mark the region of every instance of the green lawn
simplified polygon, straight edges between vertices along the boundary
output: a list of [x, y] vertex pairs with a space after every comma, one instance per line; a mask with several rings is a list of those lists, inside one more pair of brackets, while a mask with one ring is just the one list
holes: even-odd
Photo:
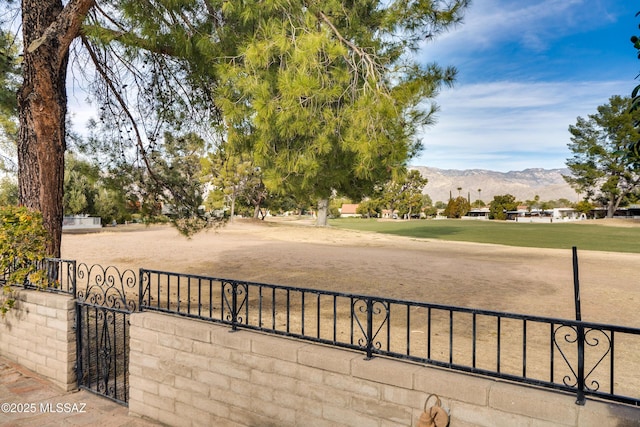
[[522, 223], [495, 221], [453, 220], [379, 221], [371, 219], [346, 218], [330, 220], [330, 224], [335, 227], [398, 235], [411, 237], [509, 245], [513, 246], [566, 249], [575, 246], [580, 250], [589, 250], [619, 252], [640, 253], [640, 227], [616, 227], [596, 224], [564, 223], [547, 224], [543, 223]]

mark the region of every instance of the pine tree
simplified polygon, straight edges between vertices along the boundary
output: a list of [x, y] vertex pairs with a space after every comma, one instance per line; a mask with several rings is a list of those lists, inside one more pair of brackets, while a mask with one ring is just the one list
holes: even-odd
[[422, 67], [409, 52], [418, 47], [421, 37], [434, 35], [459, 21], [466, 1], [453, 2], [444, 10], [439, 10], [440, 2], [392, 3], [361, 1], [350, 2], [348, 9], [340, 2], [313, 3], [272, 1], [266, 10], [235, 10], [258, 30], [239, 43], [238, 54], [219, 68], [222, 79], [220, 107], [227, 124], [228, 138], [235, 149], [254, 153], [258, 162], [264, 166], [265, 183], [270, 190], [304, 195], [318, 201], [318, 225], [326, 225], [328, 198], [335, 192], [357, 200], [372, 193], [373, 187], [401, 174], [407, 162], [422, 147], [415, 137], [418, 129], [433, 122], [434, 105], [424, 111], [423, 102], [434, 97], [441, 85], [453, 83], [455, 68], [442, 68], [434, 64]]
[[[151, 155], [158, 147], [166, 130], [178, 134], [217, 125], [220, 141], [229, 141], [238, 152], [253, 153], [258, 164], [264, 164], [264, 182], [271, 189], [326, 201], [334, 190], [357, 199], [404, 167], [421, 146], [415, 138], [418, 128], [433, 121], [434, 105], [424, 110], [421, 103], [434, 97], [441, 86], [453, 82], [455, 69], [417, 63], [414, 54], [422, 42], [459, 23], [468, 0], [406, 2], [357, 0], [344, 1], [256, 0], [233, 2], [222, 0], [104, 0], [97, 8], [95, 0], [22, 0], [23, 82], [18, 99], [21, 135], [18, 148], [20, 202], [41, 212], [52, 239], [48, 251], [58, 257], [60, 245], [67, 101], [65, 84], [69, 62], [96, 77], [90, 86], [101, 109], [102, 132], [112, 134], [103, 147], [119, 152], [123, 159], [148, 169], [148, 177], [161, 187], [168, 174], [156, 173]], [[180, 215], [193, 215], [197, 195], [181, 195], [174, 202]], [[70, 51], [73, 41], [78, 55], [70, 62]]]

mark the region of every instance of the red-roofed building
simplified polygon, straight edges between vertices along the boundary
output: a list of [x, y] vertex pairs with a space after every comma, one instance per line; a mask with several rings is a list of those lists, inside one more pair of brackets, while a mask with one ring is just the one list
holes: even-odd
[[360, 204], [343, 204], [340, 210], [341, 217], [360, 217], [361, 215], [356, 212], [359, 205]]

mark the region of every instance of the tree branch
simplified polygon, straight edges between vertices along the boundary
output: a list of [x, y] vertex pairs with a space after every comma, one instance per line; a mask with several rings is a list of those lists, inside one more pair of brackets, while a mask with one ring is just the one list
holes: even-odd
[[136, 138], [136, 144], [141, 154], [144, 163], [150, 175], [157, 183], [161, 182], [153, 171], [146, 152], [139, 129], [133, 116], [129, 110], [125, 101], [119, 92], [104, 68], [93, 48], [85, 37], [83, 35], [81, 38], [83, 44], [87, 50], [96, 68], [96, 69], [112, 92], [115, 98], [132, 125]]
[[[378, 71], [379, 65], [372, 56], [352, 42], [344, 37], [327, 16], [320, 10], [317, 14], [321, 19], [331, 30], [338, 39], [360, 57], [363, 63], [365, 64], [366, 80], [370, 79], [376, 82], [376, 87], [379, 87], [380, 78], [380, 74]], [[353, 68], [357, 73], [357, 65], [353, 62]]]
[[63, 58], [68, 50], [71, 43], [80, 33], [82, 24], [89, 11], [95, 4], [95, 0], [71, 0], [64, 8], [52, 24], [47, 27], [43, 34], [38, 38], [30, 43], [27, 49], [27, 53], [32, 53], [44, 44], [54, 39], [58, 41], [58, 58]]
[[87, 33], [92, 33], [101, 34], [101, 37], [107, 38], [109, 41], [114, 40], [119, 42], [126, 46], [132, 46], [146, 50], [154, 53], [176, 57], [179, 56], [175, 50], [171, 47], [166, 45], [160, 45], [152, 43], [145, 39], [137, 36], [127, 31], [118, 31], [97, 25], [86, 25], [85, 29]]

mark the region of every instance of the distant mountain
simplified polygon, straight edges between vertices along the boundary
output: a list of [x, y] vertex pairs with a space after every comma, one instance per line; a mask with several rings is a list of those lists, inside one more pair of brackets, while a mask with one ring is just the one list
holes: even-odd
[[485, 203], [489, 203], [495, 195], [511, 194], [521, 201], [532, 200], [537, 194], [541, 201], [555, 200], [564, 198], [574, 202], [580, 199], [578, 195], [564, 180], [562, 175], [569, 175], [569, 169], [545, 169], [537, 168], [506, 172], [506, 173], [480, 169], [461, 170], [441, 169], [429, 167], [418, 166], [409, 168], [420, 171], [421, 175], [430, 181], [422, 192], [429, 195], [433, 201], [448, 201], [450, 193], [453, 197], [459, 196], [457, 188], [461, 187], [460, 195], [465, 197], [470, 196], [472, 202], [478, 199], [480, 190], [480, 197]]

